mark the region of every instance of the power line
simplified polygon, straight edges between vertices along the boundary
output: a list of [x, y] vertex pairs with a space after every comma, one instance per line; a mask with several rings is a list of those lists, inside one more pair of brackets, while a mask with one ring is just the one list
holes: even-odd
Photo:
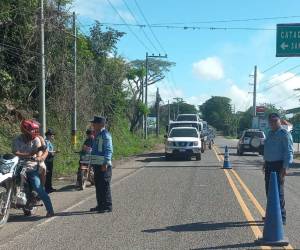
[[[158, 50], [151, 40], [147, 34], [144, 29], [141, 29], [144, 35], [148, 41], [149, 42], [156, 52], [158, 52]], [[134, 14], [128, 5], [126, 1], [127, 0], [122, 0], [129, 12], [130, 12], [136, 23], [137, 25], [138, 23], [138, 22]]]
[[295, 93], [291, 95], [290, 96], [283, 99], [278, 102], [274, 103], [274, 105], [281, 103], [291, 98], [296, 97], [300, 97], [299, 93]]
[[277, 78], [283, 74], [290, 72], [290, 71], [295, 69], [296, 68], [300, 67], [300, 64], [297, 65], [292, 67], [283, 72], [278, 74], [278, 76], [274, 77], [264, 81], [260, 82], [260, 84], [267, 83], [271, 83], [269, 82]]
[[273, 65], [272, 65], [263, 71], [261, 72], [264, 73], [274, 68], [288, 59], [290, 58], [287, 57], [285, 58], [284, 58], [277, 63], [276, 63]]
[[194, 24], [198, 24], [203, 23], [201, 24], [210, 23], [222, 23], [239, 22], [245, 22], [254, 21], [269, 20], [284, 19], [295, 18], [299, 18], [300, 16], [280, 16], [276, 17], [269, 17], [255, 18], [237, 19], [219, 20], [200, 21], [190, 22], [177, 22], [163, 23], [151, 24], [154, 25], [174, 25], [187, 24], [189, 23]]
[[147, 24], [154, 38], [157, 42], [159, 46], [165, 54], [167, 54], [164, 48], [161, 43], [152, 29], [152, 28], [143, 12], [138, 3], [137, 0], [134, 0], [137, 7], [143, 18]]
[[144, 42], [139, 38], [131, 28], [130, 26], [120, 14], [118, 11], [111, 2], [112, 1], [108, 0], [107, 1], [111, 7], [117, 14], [123, 22], [123, 25], [126, 25], [129, 30], [135, 37], [139, 42], [146, 50], [150, 51], [148, 47], [149, 46], [146, 46]]
[[[165, 25], [159, 25], [135, 24], [131, 24], [117, 23], [103, 22], [100, 24], [110, 26], [126, 26], [144, 28], [149, 28], [147, 27], [156, 28], [161, 28], [174, 29], [193, 30], [238, 30], [257, 31], [276, 31], [276, 28], [267, 28], [247, 27], [218, 27], [210, 26], [212, 27], [206, 26], [185, 26]], [[88, 25], [86, 26], [90, 26], [92, 25]]]
[[294, 78], [299, 75], [300, 75], [300, 72], [287, 79], [279, 82], [275, 84], [271, 85], [271, 86], [266, 88], [261, 91], [260, 92], [260, 93], [263, 92], [267, 91], [274, 87], [282, 84]]

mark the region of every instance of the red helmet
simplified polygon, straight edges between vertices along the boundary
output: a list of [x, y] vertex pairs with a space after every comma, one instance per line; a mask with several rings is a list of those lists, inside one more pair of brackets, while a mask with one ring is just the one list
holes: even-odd
[[21, 129], [22, 133], [26, 134], [27, 135], [32, 139], [36, 138], [39, 134], [39, 123], [37, 121], [31, 120], [23, 120], [21, 123]]

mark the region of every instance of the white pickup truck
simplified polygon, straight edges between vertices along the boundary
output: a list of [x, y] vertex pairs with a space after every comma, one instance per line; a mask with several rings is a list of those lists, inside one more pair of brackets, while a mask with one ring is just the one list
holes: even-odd
[[167, 138], [165, 148], [165, 154], [166, 160], [170, 160], [172, 157], [177, 156], [182, 156], [190, 160], [194, 155], [198, 161], [201, 160], [201, 141], [200, 134], [196, 128], [192, 127], [175, 127], [173, 128], [172, 128]]

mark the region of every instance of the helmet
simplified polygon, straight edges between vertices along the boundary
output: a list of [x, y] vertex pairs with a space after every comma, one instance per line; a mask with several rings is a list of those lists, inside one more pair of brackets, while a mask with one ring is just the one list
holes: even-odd
[[36, 138], [39, 134], [39, 123], [33, 120], [23, 120], [21, 123], [21, 129], [22, 133], [26, 134], [27, 135], [32, 139]]

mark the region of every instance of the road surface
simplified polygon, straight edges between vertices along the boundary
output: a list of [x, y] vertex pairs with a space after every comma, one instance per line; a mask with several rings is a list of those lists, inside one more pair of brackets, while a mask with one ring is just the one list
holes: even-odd
[[[0, 230], [0, 249], [143, 249], [260, 249], [254, 242], [262, 231], [263, 227], [261, 217], [264, 213], [266, 202], [262, 169], [262, 157], [250, 153], [243, 156], [236, 156], [235, 141], [218, 137], [214, 149], [205, 151], [201, 161], [165, 161], [162, 150], [140, 156], [116, 167], [113, 173], [114, 177], [112, 186], [113, 196], [113, 212], [104, 214], [90, 213], [89, 208], [95, 206], [95, 197], [93, 187], [81, 192], [75, 191], [70, 187], [52, 195], [57, 213], [55, 217], [46, 220], [42, 215], [44, 211], [37, 217], [26, 218], [14, 213], [5, 228]], [[288, 248], [300, 249], [300, 180], [300, 173], [299, 166], [295, 166], [290, 171], [286, 181], [287, 223], [285, 230], [291, 244]], [[222, 152], [227, 144], [231, 152], [230, 159], [234, 170], [224, 170], [219, 167], [223, 164]]]

